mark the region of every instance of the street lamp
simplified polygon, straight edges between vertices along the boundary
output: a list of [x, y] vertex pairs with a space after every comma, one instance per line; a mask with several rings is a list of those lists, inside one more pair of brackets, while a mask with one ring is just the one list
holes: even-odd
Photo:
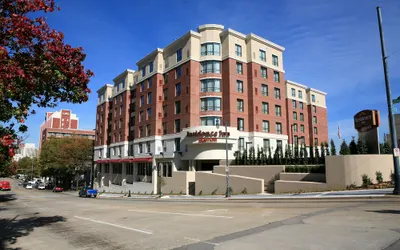
[[294, 124], [291, 124], [291, 130], [292, 144], [292, 150], [294, 156]]

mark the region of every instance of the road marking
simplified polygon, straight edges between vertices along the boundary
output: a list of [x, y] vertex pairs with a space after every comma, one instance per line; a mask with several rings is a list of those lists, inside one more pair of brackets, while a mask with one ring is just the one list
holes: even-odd
[[220, 244], [211, 242], [205, 241], [200, 241], [202, 240], [186, 237], [184, 237], [185, 239], [194, 241], [198, 242], [202, 242], [213, 245], [217, 246]]
[[88, 218], [86, 218], [78, 216], [73, 216], [76, 218], [93, 222], [101, 224], [107, 225], [124, 229], [128, 230], [142, 233], [151, 235], [153, 234], [152, 232], [138, 229], [127, 227], [121, 225], [109, 223], [107, 222], [96, 220]]
[[205, 217], [222, 218], [231, 219], [235, 217], [224, 216], [214, 215], [196, 214], [181, 213], [173, 212], [154, 211], [140, 210], [129, 210], [127, 211], [134, 212], [151, 213], [165, 214], [176, 215], [190, 216], [197, 217]]
[[216, 212], [221, 211], [222, 212], [226, 212], [229, 210], [227, 209], [217, 209], [213, 210], [207, 210], [203, 212]]

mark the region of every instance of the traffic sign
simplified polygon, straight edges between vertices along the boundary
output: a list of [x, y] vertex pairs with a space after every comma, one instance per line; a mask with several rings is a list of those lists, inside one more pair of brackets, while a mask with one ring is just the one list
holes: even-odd
[[398, 148], [394, 148], [394, 156], [399, 157], [400, 155], [400, 149]]

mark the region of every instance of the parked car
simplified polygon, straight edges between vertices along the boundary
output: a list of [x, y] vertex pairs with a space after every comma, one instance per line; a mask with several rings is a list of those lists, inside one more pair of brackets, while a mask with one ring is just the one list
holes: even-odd
[[9, 191], [11, 190], [11, 186], [9, 181], [1, 181], [0, 184], [0, 190], [3, 191]]
[[33, 188], [32, 184], [28, 183], [25, 187], [27, 189], [32, 189]]
[[53, 192], [62, 192], [63, 190], [63, 188], [61, 187], [56, 186], [53, 188]]
[[79, 192], [79, 197], [91, 197], [96, 198], [98, 193], [99, 192], [95, 189], [91, 189], [90, 187], [86, 187], [82, 188]]
[[45, 185], [46, 184], [42, 183], [40, 185], [39, 183], [38, 190], [45, 190]]

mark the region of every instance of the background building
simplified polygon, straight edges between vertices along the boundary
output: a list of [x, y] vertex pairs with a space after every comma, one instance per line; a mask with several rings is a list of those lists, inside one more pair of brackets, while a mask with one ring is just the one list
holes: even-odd
[[72, 135], [87, 137], [91, 139], [95, 139], [95, 132], [92, 130], [83, 130], [79, 129], [79, 118], [69, 110], [62, 109], [62, 110], [54, 112], [47, 112], [45, 117], [45, 121], [43, 123], [40, 128], [40, 143], [39, 148], [42, 144], [47, 138], [52, 136], [57, 137], [73, 136]]
[[32, 158], [36, 156], [37, 154], [37, 149], [35, 144], [33, 143], [24, 143], [26, 144], [21, 144], [19, 148], [13, 158], [14, 161], [19, 161], [21, 158], [28, 157]]
[[251, 146], [274, 150], [278, 147], [285, 148], [288, 143], [319, 144], [328, 140], [326, 101], [326, 93], [305, 86], [301, 84], [285, 80], [285, 71], [283, 65], [283, 47], [254, 34], [246, 35], [219, 25], [202, 25], [196, 31], [190, 31], [162, 49], [158, 48], [137, 62], [138, 70], [126, 70], [116, 77], [113, 85], [107, 84], [98, 90], [95, 150], [95, 155], [103, 184], [142, 181], [152, 172], [152, 160], [156, 161], [160, 175], [167, 177], [174, 171], [211, 170], [221, 159], [225, 159], [225, 137], [228, 136], [228, 158], [232, 160], [236, 151], [242, 151]]

